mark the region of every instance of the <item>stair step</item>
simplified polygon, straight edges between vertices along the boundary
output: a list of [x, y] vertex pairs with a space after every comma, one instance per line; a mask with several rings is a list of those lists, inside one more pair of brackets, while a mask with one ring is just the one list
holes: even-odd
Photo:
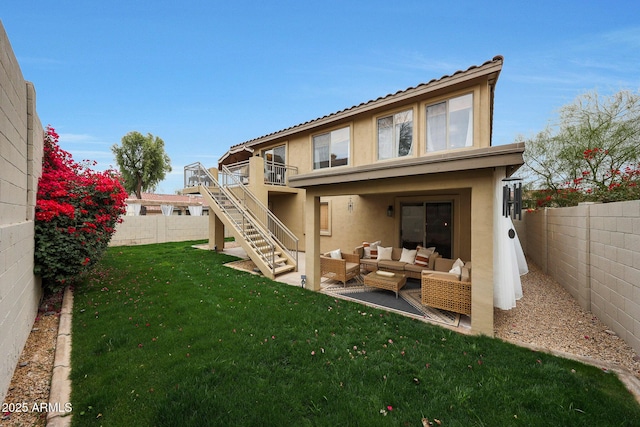
[[275, 275], [277, 275], [292, 271], [295, 269], [295, 266], [291, 265], [283, 265], [285, 266], [277, 267], [275, 270]]

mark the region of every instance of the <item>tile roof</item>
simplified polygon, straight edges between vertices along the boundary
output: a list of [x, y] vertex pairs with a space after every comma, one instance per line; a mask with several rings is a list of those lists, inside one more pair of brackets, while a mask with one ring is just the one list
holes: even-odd
[[[153, 204], [164, 204], [162, 203], [185, 206], [188, 205], [204, 204], [201, 196], [188, 195], [168, 194], [142, 193], [142, 202], [150, 202]], [[135, 195], [131, 195], [127, 200], [128, 203], [140, 203], [140, 200], [135, 197]]]
[[433, 79], [426, 83], [422, 83], [415, 86], [379, 97], [318, 118], [299, 124], [259, 137], [232, 146], [232, 149], [243, 146], [250, 146], [271, 138], [285, 134], [292, 133], [299, 128], [303, 128], [334, 117], [347, 114], [351, 112], [354, 114], [360, 110], [370, 106], [374, 107], [378, 104], [400, 97], [406, 94], [411, 94], [420, 90], [434, 86], [439, 83], [452, 79], [458, 76], [467, 74], [479, 69], [496, 65], [501, 67], [504, 59], [502, 55], [498, 55], [480, 65], [474, 65], [464, 70], [459, 70], [450, 75], [445, 75], [437, 79]]

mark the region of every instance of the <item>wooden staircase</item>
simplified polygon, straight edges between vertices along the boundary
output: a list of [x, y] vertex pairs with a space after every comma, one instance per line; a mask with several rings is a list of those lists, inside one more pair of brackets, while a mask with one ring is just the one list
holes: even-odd
[[[191, 193], [195, 188], [202, 195], [212, 210], [230, 231], [246, 252], [249, 257], [266, 277], [273, 279], [277, 276], [292, 271], [297, 271], [297, 245], [294, 255], [290, 249], [284, 247], [269, 229], [263, 225], [249, 209], [239, 201], [232, 191], [219, 183], [200, 163], [186, 166], [192, 171], [197, 170], [192, 176], [202, 177], [203, 179], [188, 189]], [[192, 177], [190, 183], [194, 184]]]

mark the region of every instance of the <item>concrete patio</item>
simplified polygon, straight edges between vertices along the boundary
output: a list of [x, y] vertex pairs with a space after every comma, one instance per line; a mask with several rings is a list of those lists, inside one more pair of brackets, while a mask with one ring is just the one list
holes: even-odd
[[[348, 300], [354, 301], [363, 305], [393, 312], [440, 326], [450, 328], [462, 333], [469, 333], [471, 330], [471, 318], [461, 314], [458, 326], [451, 326], [436, 322], [432, 322], [427, 318], [419, 313], [413, 306], [401, 298], [397, 298], [394, 292], [379, 291], [368, 293], [366, 300], [353, 298], [346, 295], [336, 297]], [[276, 281], [298, 287], [302, 287], [302, 276], [305, 275], [305, 252], [299, 252], [298, 261], [298, 271], [290, 272], [276, 277]], [[242, 247], [231, 244], [225, 246], [223, 253], [235, 256], [242, 259], [248, 259], [248, 256]], [[405, 289], [420, 289], [420, 281], [415, 279], [408, 279]], [[332, 285], [341, 284], [328, 279], [323, 278], [321, 285], [324, 290]], [[349, 285], [356, 285], [356, 283], [349, 283]]]

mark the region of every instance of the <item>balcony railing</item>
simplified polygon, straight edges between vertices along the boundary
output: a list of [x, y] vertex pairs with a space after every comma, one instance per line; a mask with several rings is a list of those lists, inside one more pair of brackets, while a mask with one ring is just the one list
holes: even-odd
[[[264, 184], [273, 185], [284, 186], [288, 185], [288, 177], [298, 174], [298, 168], [297, 167], [274, 162], [265, 162], [263, 180]], [[243, 161], [226, 166], [221, 173], [226, 174], [230, 174], [234, 177], [228, 181], [236, 181], [243, 184], [248, 184], [253, 177], [250, 176], [250, 172], [249, 161]]]
[[270, 162], [265, 162], [264, 175], [264, 180], [265, 184], [285, 186], [288, 184], [288, 177], [292, 175], [297, 175], [298, 171], [297, 167], [275, 162]]

